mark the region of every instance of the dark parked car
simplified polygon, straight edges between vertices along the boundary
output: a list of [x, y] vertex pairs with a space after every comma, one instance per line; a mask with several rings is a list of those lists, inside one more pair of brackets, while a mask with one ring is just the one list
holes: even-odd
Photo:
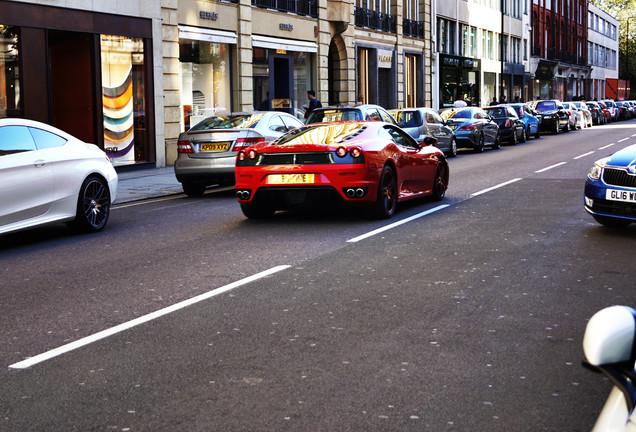
[[615, 104], [617, 106], [618, 112], [618, 119], [621, 120], [628, 120], [632, 118], [631, 107], [627, 104], [621, 101], [616, 101]]
[[540, 122], [535, 113], [532, 109], [528, 104], [519, 103], [509, 104], [516, 112], [520, 119], [524, 122], [525, 126], [525, 135], [527, 141], [532, 135], [536, 138], [540, 138]]
[[449, 127], [454, 130], [458, 146], [461, 148], [471, 148], [478, 152], [482, 152], [487, 145], [494, 149], [498, 149], [501, 145], [499, 128], [497, 124], [483, 109], [476, 107], [467, 107], [465, 108], [453, 108], [442, 111], [441, 115]]
[[435, 137], [437, 141], [436, 147], [443, 151], [448, 156], [453, 157], [457, 155], [457, 144], [455, 134], [451, 128], [446, 125], [439, 113], [431, 108], [405, 108], [403, 109], [388, 111], [396, 120], [399, 126], [418, 142], [429, 136]]
[[537, 112], [541, 122], [541, 130], [557, 134], [562, 131], [570, 131], [569, 121], [570, 122], [568, 113], [564, 108], [562, 102], [558, 100], [541, 100], [536, 102], [534, 109]]
[[505, 105], [499, 105], [497, 106], [485, 107], [484, 111], [492, 117], [499, 127], [501, 140], [509, 142], [511, 145], [515, 145], [519, 142], [526, 142], [525, 126], [524, 122], [519, 118], [515, 110], [511, 106]]
[[394, 118], [382, 107], [375, 105], [355, 105], [357, 106], [328, 107], [324, 107], [313, 110], [307, 119], [305, 123], [308, 124], [337, 121], [381, 121], [394, 124], [397, 124]]
[[600, 125], [605, 123], [605, 116], [603, 110], [597, 102], [593, 101], [589, 101], [585, 103], [587, 105], [592, 117], [592, 122], [596, 125]]

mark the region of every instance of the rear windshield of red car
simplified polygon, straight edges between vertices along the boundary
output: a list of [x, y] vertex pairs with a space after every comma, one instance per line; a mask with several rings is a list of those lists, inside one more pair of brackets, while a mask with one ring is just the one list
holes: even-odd
[[272, 143], [272, 145], [316, 144], [330, 146], [339, 145], [352, 138], [359, 135], [367, 127], [363, 124], [359, 123], [338, 123], [336, 124], [314, 124], [305, 126], [294, 130], [284, 135]]

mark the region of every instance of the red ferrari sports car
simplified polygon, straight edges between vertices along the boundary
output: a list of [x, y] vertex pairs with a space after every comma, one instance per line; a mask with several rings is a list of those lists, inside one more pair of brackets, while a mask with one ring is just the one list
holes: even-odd
[[443, 200], [448, 185], [449, 169], [444, 154], [434, 146], [436, 139], [428, 136], [420, 144], [397, 126], [381, 122], [352, 121], [310, 124], [291, 131], [270, 143], [260, 143], [238, 152], [235, 172], [237, 197], [243, 212], [249, 218], [263, 218], [271, 216], [276, 210], [291, 210], [313, 204], [322, 206], [326, 202], [344, 202], [351, 205], [367, 205], [376, 217], [387, 218], [394, 214], [398, 202], [429, 195], [436, 200]]

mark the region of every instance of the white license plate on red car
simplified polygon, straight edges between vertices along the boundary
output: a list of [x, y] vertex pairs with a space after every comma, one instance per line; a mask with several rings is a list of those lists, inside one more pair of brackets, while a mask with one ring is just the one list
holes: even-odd
[[636, 191], [627, 191], [623, 190], [608, 189], [606, 192], [606, 200], [616, 201], [636, 203]]
[[272, 184], [314, 184], [314, 173], [296, 173], [294, 174], [271, 174], [268, 176], [267, 183]]

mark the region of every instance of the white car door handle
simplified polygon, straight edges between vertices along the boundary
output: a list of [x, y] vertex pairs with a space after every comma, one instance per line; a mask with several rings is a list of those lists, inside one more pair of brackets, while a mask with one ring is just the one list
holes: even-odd
[[42, 160], [37, 160], [33, 163], [35, 167], [42, 167], [46, 165], [46, 161]]

